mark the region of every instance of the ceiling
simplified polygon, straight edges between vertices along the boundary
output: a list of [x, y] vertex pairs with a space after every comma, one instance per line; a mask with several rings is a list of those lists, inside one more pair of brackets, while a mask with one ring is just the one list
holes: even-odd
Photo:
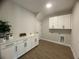
[[[37, 17], [40, 18], [46, 15], [51, 15], [56, 14], [60, 12], [67, 12], [71, 11], [74, 4], [76, 0], [11, 0], [14, 2], [18, 4], [32, 12], [32, 13], [37, 14]], [[45, 7], [47, 3], [51, 3], [53, 5], [52, 8], [48, 9]]]

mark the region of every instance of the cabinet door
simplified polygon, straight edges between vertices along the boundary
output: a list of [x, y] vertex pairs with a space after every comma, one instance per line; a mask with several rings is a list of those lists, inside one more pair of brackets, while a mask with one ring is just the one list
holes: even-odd
[[30, 49], [31, 51], [31, 42], [30, 38], [29, 38], [25, 40], [24, 45], [25, 53], [29, 51]]
[[70, 17], [72, 16], [69, 15], [65, 15], [64, 19], [63, 20], [64, 25], [64, 29], [71, 29], [71, 23], [70, 25], [71, 21]]
[[54, 29], [57, 29], [58, 27], [58, 19], [59, 18], [55, 17], [53, 19], [53, 24], [52, 25]]
[[52, 29], [62, 29], [63, 23], [63, 19], [60, 18], [63, 16], [59, 16], [55, 17], [49, 18], [49, 28]]
[[56, 29], [63, 29], [63, 16], [57, 16], [57, 25]]
[[39, 40], [37, 36], [35, 39], [35, 44], [34, 42], [35, 46], [39, 45]]
[[35, 36], [31, 37], [31, 48], [34, 48], [35, 46]]
[[16, 59], [16, 57], [15, 54], [16, 56], [15, 51], [15, 47], [10, 45], [7, 45], [5, 48], [1, 49], [1, 59]]
[[24, 44], [24, 53], [26, 53], [28, 48], [27, 49], [28, 45], [27, 47], [27, 41], [25, 41]]
[[50, 18], [49, 19], [49, 29], [52, 29], [54, 25], [52, 24], [54, 24], [53, 19], [53, 17], [52, 17]]
[[69, 15], [65, 15], [53, 17], [49, 18], [49, 28], [52, 29], [71, 29], [71, 14], [67, 14]]
[[32, 49], [31, 44], [31, 40], [32, 39], [28, 38], [27, 43], [27, 52]]
[[16, 47], [17, 55], [19, 57], [24, 54], [24, 43], [20, 43], [19, 45], [18, 43]]

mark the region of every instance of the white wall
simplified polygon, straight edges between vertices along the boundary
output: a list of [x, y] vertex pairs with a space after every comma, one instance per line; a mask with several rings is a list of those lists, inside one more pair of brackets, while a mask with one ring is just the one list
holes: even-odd
[[40, 22], [36, 19], [35, 15], [30, 12], [22, 7], [16, 4], [9, 1], [5, 1], [2, 6], [1, 8], [0, 6], [1, 11], [0, 12], [1, 16], [0, 17], [2, 19], [6, 19], [8, 22], [9, 20], [9, 22], [12, 26], [12, 32], [14, 33], [14, 37], [17, 38], [19, 38], [19, 34], [22, 33], [27, 33], [28, 36], [30, 34], [28, 33], [40, 32], [41, 27], [40, 26]]
[[79, 1], [78, 1], [75, 6], [73, 11], [72, 18], [72, 50], [74, 54], [75, 58], [76, 59], [78, 59], [79, 57]]
[[[69, 30], [50, 30], [50, 33], [49, 30], [49, 20], [50, 19], [46, 18], [42, 21], [41, 27], [42, 25], [41, 30], [42, 28], [41, 32], [42, 31], [41, 39], [42, 38], [46, 40], [58, 42], [60, 41], [60, 36], [63, 35], [64, 36], [64, 40], [65, 40], [64, 44], [69, 45], [70, 45], [71, 38], [71, 34]], [[56, 15], [56, 17], [57, 17], [57, 16]], [[65, 16], [65, 18], [66, 18], [66, 17]]]

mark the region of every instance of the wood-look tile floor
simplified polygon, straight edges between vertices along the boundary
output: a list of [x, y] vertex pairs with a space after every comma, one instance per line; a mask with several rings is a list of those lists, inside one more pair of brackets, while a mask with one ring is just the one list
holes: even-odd
[[70, 48], [65, 46], [60, 45], [50, 42], [41, 40], [39, 45], [27, 53], [18, 59], [74, 59], [73, 55]]

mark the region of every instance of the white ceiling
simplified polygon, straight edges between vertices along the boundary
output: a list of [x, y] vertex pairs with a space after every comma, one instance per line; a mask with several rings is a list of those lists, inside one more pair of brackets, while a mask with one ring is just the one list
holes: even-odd
[[[34, 13], [39, 13], [40, 15], [43, 14], [54, 14], [56, 12], [66, 11], [70, 11], [72, 8], [76, 0], [11, 0], [13, 1], [25, 8]], [[45, 5], [48, 3], [52, 3], [53, 5], [53, 7], [49, 9], [46, 9]]]

